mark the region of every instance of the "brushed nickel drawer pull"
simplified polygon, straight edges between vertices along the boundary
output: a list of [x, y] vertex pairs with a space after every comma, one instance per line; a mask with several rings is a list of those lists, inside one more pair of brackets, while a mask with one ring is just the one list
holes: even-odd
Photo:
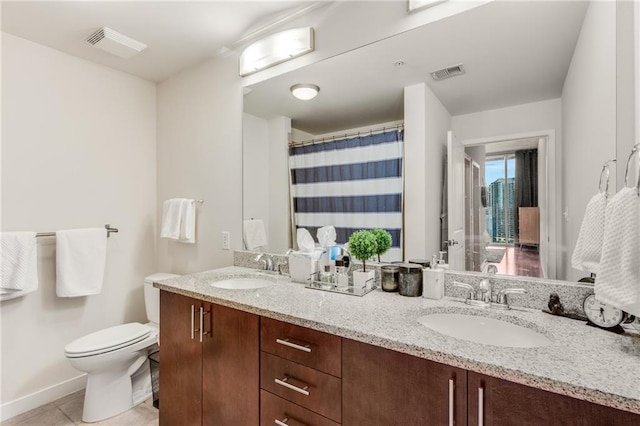
[[310, 353], [312, 350], [309, 344], [301, 345], [291, 342], [290, 339], [276, 339], [276, 343], [293, 348], [302, 351]]
[[[275, 419], [274, 423], [279, 426], [307, 426], [307, 424], [305, 423], [300, 422], [292, 418], [290, 419], [288, 417], [286, 417], [282, 420]], [[290, 420], [293, 422], [289, 423]]]
[[285, 376], [283, 379], [275, 379], [275, 383], [295, 391], [304, 395], [308, 397], [310, 393], [307, 389], [309, 388], [308, 384], [301, 388], [290, 383], [289, 384], [290, 377]]
[[481, 386], [478, 389], [478, 426], [483, 426], [484, 422], [484, 390]]
[[191, 339], [193, 340], [195, 336], [195, 326], [194, 321], [195, 311], [195, 307], [192, 303], [191, 308]]
[[448, 410], [449, 416], [449, 426], [454, 426], [454, 388], [455, 384], [453, 379], [449, 379], [449, 412]]

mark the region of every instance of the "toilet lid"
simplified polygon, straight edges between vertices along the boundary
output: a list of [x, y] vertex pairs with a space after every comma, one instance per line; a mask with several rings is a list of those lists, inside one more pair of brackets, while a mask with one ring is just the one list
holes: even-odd
[[112, 327], [89, 334], [70, 343], [65, 348], [65, 353], [69, 355], [74, 355], [83, 354], [83, 355], [100, 353], [120, 348], [135, 343], [144, 339], [151, 333], [151, 328], [145, 325], [138, 323], [130, 323]]

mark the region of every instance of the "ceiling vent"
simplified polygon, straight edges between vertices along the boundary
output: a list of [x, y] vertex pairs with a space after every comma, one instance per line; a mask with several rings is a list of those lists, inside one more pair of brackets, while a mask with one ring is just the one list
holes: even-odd
[[95, 47], [122, 58], [129, 58], [137, 54], [146, 48], [146, 44], [137, 41], [104, 26], [86, 39], [87, 42]]
[[463, 65], [464, 64], [459, 64], [431, 72], [431, 75], [434, 80], [442, 80], [447, 78], [456, 76], [461, 75], [467, 73]]

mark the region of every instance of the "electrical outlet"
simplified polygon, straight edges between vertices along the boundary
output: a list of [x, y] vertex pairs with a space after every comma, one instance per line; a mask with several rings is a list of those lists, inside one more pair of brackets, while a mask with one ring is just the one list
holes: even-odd
[[230, 250], [230, 232], [224, 231], [221, 233], [222, 239], [222, 249], [226, 250]]

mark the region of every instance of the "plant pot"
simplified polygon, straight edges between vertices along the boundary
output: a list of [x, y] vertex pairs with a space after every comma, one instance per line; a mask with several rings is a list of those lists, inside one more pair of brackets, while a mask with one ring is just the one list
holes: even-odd
[[364, 288], [369, 289], [373, 287], [375, 283], [375, 271], [371, 270], [366, 272], [360, 271], [353, 271], [353, 284], [355, 288]]

